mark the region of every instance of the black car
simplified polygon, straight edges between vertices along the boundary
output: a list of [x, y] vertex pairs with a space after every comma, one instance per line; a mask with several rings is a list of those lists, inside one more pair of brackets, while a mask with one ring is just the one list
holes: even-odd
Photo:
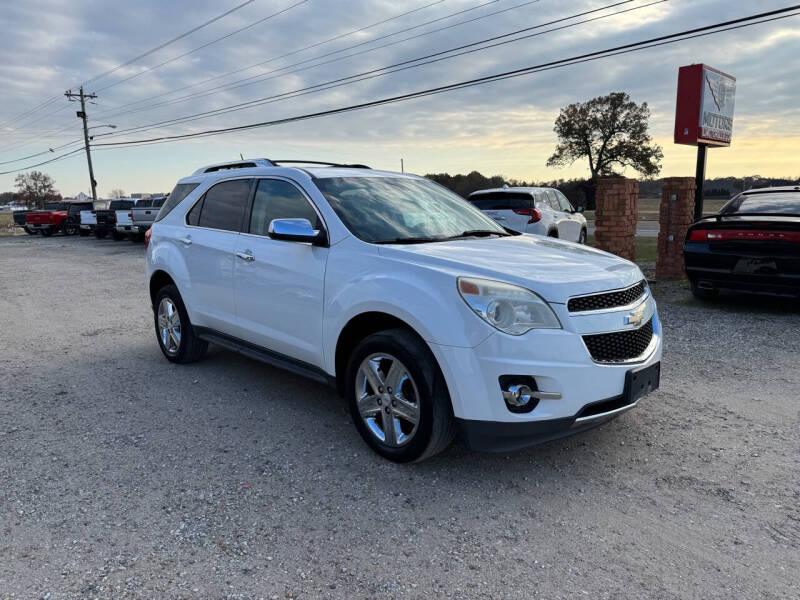
[[710, 299], [717, 295], [719, 290], [728, 290], [764, 294], [800, 296], [800, 186], [768, 188], [749, 190], [734, 197], [716, 215], [702, 218], [689, 227], [684, 245], [684, 264], [695, 298]]

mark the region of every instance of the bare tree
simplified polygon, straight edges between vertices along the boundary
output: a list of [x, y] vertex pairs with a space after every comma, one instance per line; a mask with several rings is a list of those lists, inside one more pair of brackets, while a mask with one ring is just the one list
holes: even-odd
[[61, 196], [55, 188], [55, 181], [48, 175], [38, 171], [30, 171], [32, 172], [16, 175], [15, 182], [19, 196], [23, 203], [30, 207], [42, 208], [47, 201], [61, 200]]
[[110, 195], [111, 198], [116, 199], [127, 197], [125, 191], [119, 188], [115, 189], [111, 190]]

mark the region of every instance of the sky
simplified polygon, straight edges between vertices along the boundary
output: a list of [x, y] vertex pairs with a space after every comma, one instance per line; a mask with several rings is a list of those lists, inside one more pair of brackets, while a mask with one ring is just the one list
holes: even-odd
[[[0, 90], [0, 171], [20, 169], [82, 147], [81, 122], [63, 92], [81, 86], [98, 97], [86, 106], [95, 143], [151, 138], [285, 118], [350, 105], [542, 63], [787, 6], [790, 0], [635, 0], [605, 9], [616, 0], [249, 0], [190, 0], [124, 2], [120, 0], [0, 0]], [[552, 128], [560, 107], [619, 90], [651, 108], [650, 133], [664, 151], [662, 176], [693, 176], [696, 149], [672, 143], [678, 67], [702, 62], [737, 77], [733, 144], [709, 152], [707, 176], [800, 176], [800, 15], [787, 19], [641, 51], [389, 105], [247, 131], [160, 144], [92, 150], [99, 197], [108, 197], [113, 188], [131, 193], [169, 191], [177, 180], [204, 165], [248, 156], [364, 163], [376, 168], [399, 170], [401, 158], [407, 171], [498, 174], [512, 179], [539, 180], [588, 176], [583, 160], [563, 169], [545, 166], [557, 140]], [[600, 8], [604, 10], [532, 30], [534, 37], [329, 89], [317, 90], [182, 123], [161, 122], [291, 92]], [[90, 192], [85, 153], [78, 153], [38, 168], [52, 176], [62, 195]], [[13, 190], [15, 173], [0, 175], [0, 191]], [[147, 131], [122, 131], [148, 125]]]

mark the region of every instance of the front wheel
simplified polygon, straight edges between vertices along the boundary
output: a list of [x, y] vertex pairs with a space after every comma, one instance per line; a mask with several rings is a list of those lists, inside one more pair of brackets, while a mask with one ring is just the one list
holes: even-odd
[[445, 382], [434, 357], [422, 340], [406, 329], [393, 329], [380, 332], [367, 337], [356, 347], [349, 361], [346, 376], [346, 391], [352, 419], [364, 441], [381, 456], [398, 463], [421, 461], [444, 450], [454, 438], [456, 431], [451, 405]]
[[68, 236], [75, 235], [78, 231], [78, 227], [76, 223], [72, 222], [66, 222], [62, 227], [62, 231], [64, 235]]
[[189, 319], [188, 315], [177, 288], [173, 285], [167, 285], [158, 292], [155, 302], [154, 320], [157, 339], [162, 352], [167, 359], [172, 362], [183, 364], [197, 361], [204, 355], [209, 343], [197, 337]]
[[29, 235], [37, 235], [38, 231], [35, 229], [30, 228], [26, 226], [27, 227], [24, 227], [25, 232]]

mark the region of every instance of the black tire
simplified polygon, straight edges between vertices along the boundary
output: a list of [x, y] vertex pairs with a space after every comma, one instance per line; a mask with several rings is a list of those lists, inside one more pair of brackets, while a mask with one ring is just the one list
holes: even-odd
[[41, 229], [41, 234], [45, 237], [49, 237], [53, 235], [54, 231], [51, 227], [46, 229]]
[[698, 287], [696, 282], [691, 281], [690, 283], [693, 296], [697, 299], [703, 301], [710, 301], [716, 299], [720, 292], [716, 289], [702, 289]]
[[582, 228], [579, 237], [578, 243], [581, 244], [585, 245], [587, 242], [587, 230], [584, 228]]
[[69, 236], [77, 234], [78, 230], [77, 224], [73, 222], [68, 221], [63, 224], [61, 230], [65, 236]]
[[80, 228], [78, 230], [79, 237], [86, 237], [89, 235], [90, 231], [86, 229]]
[[95, 229], [94, 234], [97, 239], [105, 239], [107, 236], [107, 231], [103, 230], [96, 230]]
[[38, 233], [39, 232], [35, 229], [32, 229], [26, 226], [27, 227], [24, 227], [25, 232], [29, 235], [37, 235]]
[[547, 233], [547, 237], [555, 238], [559, 238], [557, 230], [552, 230]]
[[115, 229], [112, 229], [110, 233], [111, 237], [114, 241], [119, 241], [123, 239], [124, 235], [119, 232]]
[[[444, 450], [456, 436], [456, 425], [446, 384], [434, 356], [422, 340], [409, 330], [398, 328], [379, 332], [369, 336], [360, 342], [351, 355], [346, 372], [346, 395], [353, 421], [362, 438], [375, 452], [392, 461], [402, 463], [422, 461]], [[419, 396], [417, 400], [419, 415], [417, 430], [408, 442], [398, 447], [385, 444], [372, 433], [359, 412], [356, 395], [358, 371], [361, 364], [367, 357], [378, 353], [385, 353], [397, 358], [405, 367], [416, 385]]]
[[[159, 347], [166, 358], [171, 362], [181, 364], [194, 362], [202, 358], [206, 352], [209, 343], [197, 337], [191, 324], [184, 304], [176, 286], [168, 285], [159, 290], [156, 296], [154, 306], [154, 324]], [[169, 299], [178, 310], [181, 325], [180, 332], [180, 342], [176, 351], [170, 352], [165, 346], [160, 334], [158, 314], [159, 307], [163, 299]]]

